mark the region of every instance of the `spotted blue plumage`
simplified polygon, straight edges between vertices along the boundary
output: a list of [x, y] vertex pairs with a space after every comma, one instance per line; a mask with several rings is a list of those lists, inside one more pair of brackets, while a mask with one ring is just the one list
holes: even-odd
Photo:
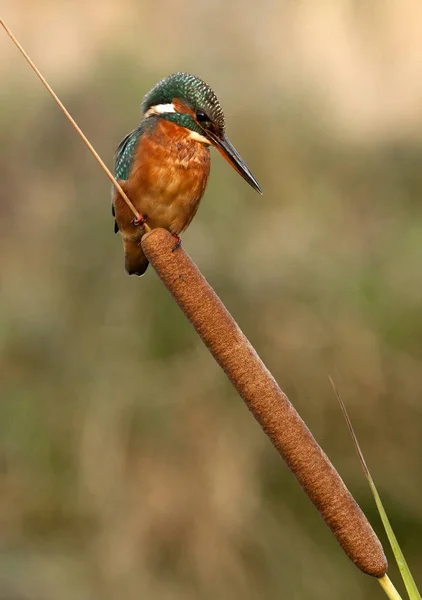
[[[128, 179], [134, 158], [135, 149], [137, 144], [145, 129], [145, 123], [141, 123], [138, 127], [125, 136], [119, 144], [116, 150], [114, 160], [115, 158], [114, 173], [117, 180], [124, 180]], [[116, 234], [118, 231], [118, 227], [115, 221], [114, 228]], [[114, 205], [112, 203], [112, 213], [115, 217]], [[114, 186], [112, 192], [112, 199], [114, 195]]]
[[115, 166], [114, 173], [116, 178], [124, 180], [128, 179], [134, 156], [134, 151], [138, 141], [142, 133], [142, 128], [138, 127], [125, 136], [117, 148], [115, 155]]
[[[153, 106], [161, 104], [168, 104], [172, 102], [174, 98], [178, 98], [195, 112], [199, 111], [204, 112], [220, 134], [223, 134], [225, 129], [225, 120], [221, 105], [214, 91], [201, 79], [191, 74], [180, 72], [176, 72], [158, 82], [148, 93], [145, 97], [142, 104], [142, 110], [143, 114]], [[187, 125], [182, 124], [195, 131], [202, 133], [201, 127], [190, 117]], [[170, 113], [165, 118], [179, 122], [175, 116]]]

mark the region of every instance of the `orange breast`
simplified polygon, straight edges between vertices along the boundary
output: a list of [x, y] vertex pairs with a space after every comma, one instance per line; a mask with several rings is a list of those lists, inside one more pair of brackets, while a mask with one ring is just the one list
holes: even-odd
[[210, 169], [210, 158], [208, 148], [199, 142], [189, 138], [190, 132], [185, 128], [164, 119], [158, 119], [157, 125], [151, 133], [147, 132], [141, 137], [137, 146], [133, 166], [126, 187], [128, 194], [138, 211], [146, 216], [148, 224], [153, 228], [162, 227], [174, 233], [181, 233], [189, 224], [195, 214], [205, 189]]

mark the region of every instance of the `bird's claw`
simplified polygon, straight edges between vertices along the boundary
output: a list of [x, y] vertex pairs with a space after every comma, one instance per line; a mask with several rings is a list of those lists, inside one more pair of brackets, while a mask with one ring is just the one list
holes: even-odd
[[142, 226], [146, 224], [146, 218], [144, 215], [138, 214], [138, 216], [133, 219], [132, 223], [136, 226]]
[[176, 234], [172, 234], [176, 241], [176, 242], [173, 248], [172, 247], [172, 252], [173, 252], [178, 248], [180, 247], [181, 243], [181, 238]]

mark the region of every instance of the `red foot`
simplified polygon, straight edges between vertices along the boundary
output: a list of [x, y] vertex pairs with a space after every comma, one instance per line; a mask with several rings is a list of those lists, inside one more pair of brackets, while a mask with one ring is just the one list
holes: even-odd
[[136, 226], [143, 226], [146, 222], [146, 216], [139, 214], [138, 215], [138, 216], [133, 219], [132, 223]]
[[178, 248], [180, 247], [181, 243], [181, 239], [177, 234], [173, 234], [171, 235], [175, 238], [176, 242], [173, 248], [172, 247], [172, 252], [173, 252]]

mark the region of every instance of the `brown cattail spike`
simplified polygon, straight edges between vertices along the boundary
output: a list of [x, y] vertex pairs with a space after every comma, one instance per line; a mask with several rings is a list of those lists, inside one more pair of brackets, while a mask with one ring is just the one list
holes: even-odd
[[341, 478], [304, 423], [218, 297], [186, 253], [180, 248], [173, 252], [174, 240], [170, 233], [162, 229], [156, 229], [142, 237], [142, 247], [147, 257], [158, 274], [217, 361], [230, 379], [256, 419], [286, 462], [307, 494], [318, 510], [348, 556], [364, 572], [375, 577], [381, 577], [386, 573], [387, 563], [381, 544], [365, 516], [347, 489]]

